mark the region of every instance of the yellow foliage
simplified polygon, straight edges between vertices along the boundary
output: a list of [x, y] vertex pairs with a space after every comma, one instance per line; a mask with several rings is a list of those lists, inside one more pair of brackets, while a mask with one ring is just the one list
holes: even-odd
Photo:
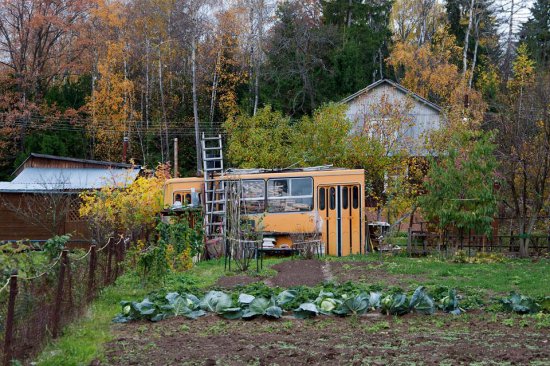
[[154, 175], [149, 177], [143, 176], [139, 177], [127, 187], [122, 187], [112, 184], [104, 187], [97, 191], [83, 192], [80, 197], [82, 201], [79, 212], [81, 216], [89, 219], [92, 226], [110, 228], [111, 234], [116, 231], [130, 234], [136, 237], [148, 231], [155, 223], [158, 214], [163, 208], [163, 185], [168, 176], [164, 166], [159, 165]]
[[165, 256], [166, 260], [171, 271], [176, 272], [182, 272], [188, 270], [192, 268], [193, 264], [191, 256], [191, 248], [189, 247], [185, 249], [178, 255], [174, 246], [175, 245], [169, 244], [166, 249]]

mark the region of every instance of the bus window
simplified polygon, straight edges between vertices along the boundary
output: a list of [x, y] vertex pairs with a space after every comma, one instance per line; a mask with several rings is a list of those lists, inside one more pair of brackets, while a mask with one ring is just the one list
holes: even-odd
[[185, 203], [186, 205], [190, 205], [192, 201], [191, 194], [189, 193], [188, 192], [185, 196]]
[[320, 188], [319, 191], [319, 210], [325, 210], [326, 202], [326, 192], [325, 188]]
[[181, 194], [176, 194], [175, 196], [174, 203], [179, 202], [180, 205], [182, 202]]
[[330, 190], [330, 209], [333, 210], [335, 209], [336, 205], [336, 192], [334, 187], [331, 187]]
[[353, 189], [353, 208], [356, 209], [359, 207], [359, 190], [358, 186], [354, 186]]
[[242, 185], [241, 213], [246, 213], [250, 214], [259, 213], [263, 213], [265, 209], [265, 180], [243, 180]]
[[269, 179], [267, 184], [268, 200], [268, 212], [272, 213], [283, 212], [296, 212], [311, 211], [313, 208], [313, 179], [308, 177], [309, 178], [295, 178]]
[[344, 209], [348, 209], [348, 200], [349, 202], [348, 195], [348, 191], [349, 191], [348, 187], [343, 187], [342, 198], [342, 208]]

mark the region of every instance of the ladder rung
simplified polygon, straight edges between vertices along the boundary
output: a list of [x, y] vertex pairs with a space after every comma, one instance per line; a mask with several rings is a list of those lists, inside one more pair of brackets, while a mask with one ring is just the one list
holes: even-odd
[[203, 137], [202, 140], [220, 140], [220, 137], [218, 136], [214, 137]]
[[225, 224], [222, 222], [214, 222], [212, 223], [208, 223], [205, 225], [212, 226], [222, 226]]
[[223, 172], [223, 169], [218, 167], [219, 168], [208, 168], [204, 169], [205, 171], [210, 172], [218, 171]]
[[203, 147], [203, 150], [207, 151], [216, 150], [221, 150], [222, 148], [222, 146], [218, 146], [214, 147]]
[[220, 157], [209, 157], [202, 159], [205, 161], [219, 161], [223, 160], [223, 157], [219, 156]]
[[206, 200], [206, 203], [209, 204], [224, 204], [225, 202], [225, 200]]
[[214, 211], [210, 212], [211, 214], [216, 215], [225, 215], [225, 211]]
[[224, 189], [210, 190], [209, 191], [208, 189], [204, 191], [207, 193], [224, 193], [225, 191]]

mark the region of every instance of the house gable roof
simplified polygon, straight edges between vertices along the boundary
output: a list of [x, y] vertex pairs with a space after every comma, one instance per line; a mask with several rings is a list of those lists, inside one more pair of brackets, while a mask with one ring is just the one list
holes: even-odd
[[343, 104], [348, 103], [352, 101], [358, 97], [369, 92], [370, 91], [383, 84], [387, 84], [397, 89], [403, 93], [412, 97], [419, 102], [426, 105], [439, 113], [443, 112], [442, 111], [441, 107], [431, 102], [424, 98], [401, 85], [391, 80], [387, 79], [380, 79], [364, 88], [349, 96], [339, 102]]

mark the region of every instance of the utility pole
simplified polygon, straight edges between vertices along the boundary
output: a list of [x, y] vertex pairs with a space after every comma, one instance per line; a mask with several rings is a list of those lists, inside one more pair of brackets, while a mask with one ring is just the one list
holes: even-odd
[[176, 178], [179, 176], [178, 171], [179, 170], [178, 163], [178, 138], [174, 138], [174, 170], [173, 177]]

